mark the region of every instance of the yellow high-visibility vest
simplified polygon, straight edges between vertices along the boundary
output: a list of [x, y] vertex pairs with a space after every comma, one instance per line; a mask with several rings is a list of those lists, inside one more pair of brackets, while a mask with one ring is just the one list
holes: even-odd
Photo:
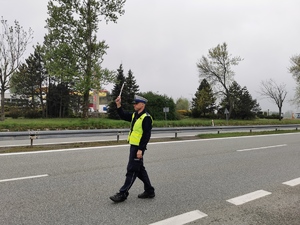
[[[144, 113], [137, 119], [132, 129], [133, 130], [129, 132], [128, 139], [129, 144], [139, 146], [140, 141], [143, 134], [142, 123], [144, 119], [146, 116], [150, 116], [151, 120], [153, 121], [153, 120], [150, 114], [146, 113]], [[132, 115], [132, 121], [134, 117], [134, 112]]]

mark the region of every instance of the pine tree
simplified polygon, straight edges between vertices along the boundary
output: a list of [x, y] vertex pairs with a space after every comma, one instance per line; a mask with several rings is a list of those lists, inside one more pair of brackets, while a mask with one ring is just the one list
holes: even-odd
[[[124, 73], [122, 64], [121, 64], [118, 70], [117, 81], [112, 91], [112, 99], [116, 99], [120, 92], [122, 86], [124, 83], [124, 86], [121, 97], [122, 103], [122, 108], [127, 111], [132, 111], [133, 109], [132, 102], [136, 93], [137, 95], [139, 91], [139, 87], [136, 83], [135, 77], [133, 76], [133, 72], [129, 69], [127, 77], [124, 77]], [[109, 104], [109, 108], [108, 112], [109, 118], [114, 119], [119, 119], [119, 117], [116, 110], [116, 105], [114, 101], [113, 101]]]
[[256, 99], [252, 99], [252, 97], [246, 87], [244, 87], [243, 90], [242, 96], [240, 97], [239, 108], [239, 118], [242, 119], [254, 119], [258, 112], [261, 110], [259, 104], [258, 104]]
[[127, 78], [126, 76], [124, 88], [122, 96], [122, 105], [125, 110], [133, 110], [132, 102], [134, 98], [134, 95], [139, 93], [139, 87], [136, 83], [136, 81], [131, 70], [129, 70], [128, 73]]
[[192, 116], [195, 117], [205, 116], [208, 114], [213, 114], [215, 109], [215, 104], [216, 98], [215, 98], [211, 87], [207, 81], [206, 79], [203, 79], [200, 84], [196, 93], [195, 94], [195, 98], [192, 99]]
[[[125, 81], [125, 78], [122, 64], [120, 64], [119, 68], [117, 71], [117, 76], [116, 81], [112, 90], [111, 96], [112, 98], [112, 100], [108, 106], [108, 117], [111, 119], [120, 119], [120, 117], [118, 115], [116, 105], [114, 100], [117, 98], [120, 92], [122, 86]], [[122, 97], [122, 104], [123, 106], [123, 99], [124, 98]], [[123, 96], [124, 92], [124, 88], [122, 95]], [[124, 85], [124, 86], [125, 87], [125, 84]]]
[[47, 87], [46, 89], [47, 83], [47, 74], [48, 76], [45, 66], [43, 51], [42, 47], [39, 45], [38, 44], [35, 48], [34, 55], [35, 66], [35, 70], [37, 78], [38, 90], [37, 89], [39, 101], [41, 105], [42, 112], [42, 116], [45, 117], [47, 117], [46, 111], [46, 107], [44, 101], [44, 96], [47, 95]]
[[[252, 97], [246, 87], [247, 86], [241, 87], [235, 80], [230, 87], [229, 90], [231, 94], [231, 99], [233, 103], [233, 107], [231, 117], [235, 119], [253, 119], [258, 111], [260, 111], [260, 109], [259, 105], [255, 99], [253, 101]], [[223, 98], [220, 104], [220, 109], [219, 113], [224, 115], [225, 108], [229, 107], [228, 106], [228, 102], [227, 98]]]
[[25, 61], [26, 63], [22, 64], [17, 71], [11, 78], [11, 91], [15, 94], [21, 96], [21, 98], [26, 99], [30, 98], [31, 102], [30, 107], [34, 110], [38, 110], [39, 107], [42, 107], [43, 117], [45, 117], [45, 112], [44, 99], [43, 99], [45, 92], [44, 88], [46, 81], [46, 72], [44, 64], [42, 57], [41, 48], [38, 44], [35, 48], [34, 53], [29, 56]]

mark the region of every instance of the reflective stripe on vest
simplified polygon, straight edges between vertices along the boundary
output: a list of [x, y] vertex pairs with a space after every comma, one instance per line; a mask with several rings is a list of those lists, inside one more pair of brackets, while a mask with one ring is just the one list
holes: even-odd
[[[152, 121], [152, 117], [148, 113], [144, 113], [137, 119], [132, 129], [133, 130], [129, 132], [128, 139], [129, 144], [139, 146], [140, 141], [143, 134], [142, 122], [146, 116], [150, 116], [150, 117]], [[132, 122], [134, 118], [134, 112], [132, 115]]]

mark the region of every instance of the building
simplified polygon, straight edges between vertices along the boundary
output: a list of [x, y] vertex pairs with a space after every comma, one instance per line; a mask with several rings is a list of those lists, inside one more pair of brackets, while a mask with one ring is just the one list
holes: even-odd
[[107, 113], [107, 108], [110, 101], [110, 96], [108, 91], [106, 90], [99, 90], [101, 91], [93, 90], [95, 91], [90, 91], [89, 104], [89, 110], [94, 112]]

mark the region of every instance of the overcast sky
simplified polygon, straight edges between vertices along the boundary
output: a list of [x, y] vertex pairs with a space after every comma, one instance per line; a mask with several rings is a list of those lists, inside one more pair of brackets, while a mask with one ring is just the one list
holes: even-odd
[[[288, 95], [284, 103], [283, 112], [290, 110], [296, 112], [297, 108], [288, 102], [294, 96], [295, 82], [288, 70], [290, 63], [290, 57], [300, 53], [300, 17], [299, 19], [300, 0], [146, 0], [127, 0], [125, 7], [125, 14], [119, 18], [116, 24], [112, 23], [106, 24], [102, 21], [98, 34], [99, 40], [105, 40], [109, 47], [102, 66], [112, 70], [117, 70], [122, 63], [125, 76], [130, 68], [142, 92], [152, 91], [156, 93], [172, 97], [175, 101], [181, 97], [191, 100], [199, 86], [199, 78], [196, 64], [202, 56], [207, 56], [209, 50], [226, 41], [229, 53], [233, 56], [239, 56], [244, 59], [238, 66], [233, 67], [235, 74], [235, 79], [242, 87], [246, 86], [253, 98], [257, 99], [263, 111], [278, 111], [277, 105], [269, 100], [265, 99], [259, 94], [261, 82], [271, 78], [275, 80], [277, 84], [286, 84]], [[43, 38], [46, 31], [44, 27], [47, 16], [47, 0], [0, 0], [0, 15], [12, 25], [14, 20], [18, 20], [25, 29], [31, 27], [34, 31], [34, 40], [31, 45], [43, 42]], [[28, 50], [31, 54], [33, 49], [30, 45]], [[109, 91], [113, 86], [107, 86]]]

